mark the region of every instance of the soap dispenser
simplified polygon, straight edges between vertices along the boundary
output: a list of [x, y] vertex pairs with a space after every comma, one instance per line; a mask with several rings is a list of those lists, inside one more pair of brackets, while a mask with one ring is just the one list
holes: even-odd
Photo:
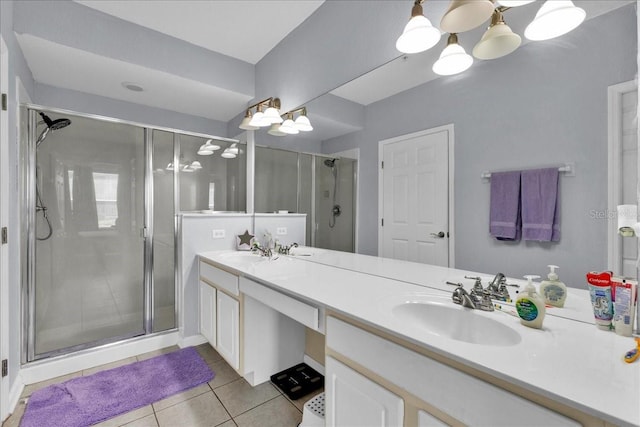
[[545, 305], [543, 299], [536, 291], [536, 289], [533, 283], [533, 279], [540, 278], [540, 276], [532, 275], [523, 276], [528, 282], [524, 289], [519, 295], [516, 301], [516, 309], [518, 314], [521, 319], [521, 323], [526, 326], [540, 329], [545, 315]]
[[555, 270], [560, 267], [553, 265], [547, 265], [550, 269], [548, 276], [548, 280], [542, 281], [540, 287], [540, 294], [545, 298], [545, 303], [557, 307], [563, 307], [567, 294], [567, 288], [565, 284], [558, 280], [558, 276]]

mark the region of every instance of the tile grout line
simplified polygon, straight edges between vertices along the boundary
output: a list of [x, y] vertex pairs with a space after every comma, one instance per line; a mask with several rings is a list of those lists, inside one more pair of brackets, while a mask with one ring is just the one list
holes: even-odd
[[[231, 420], [237, 425], [233, 417], [228, 410], [217, 394], [216, 394], [214, 390], [212, 388], [212, 392], [214, 396], [219, 402], [229, 417], [230, 421]], [[229, 420], [227, 420], [220, 424], [222, 424], [228, 421]], [[210, 384], [209, 387], [211, 387]]]

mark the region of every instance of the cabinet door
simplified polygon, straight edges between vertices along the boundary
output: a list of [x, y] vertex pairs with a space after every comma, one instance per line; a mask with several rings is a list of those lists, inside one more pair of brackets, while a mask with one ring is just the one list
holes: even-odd
[[216, 289], [204, 282], [200, 281], [200, 332], [208, 341], [213, 347], [216, 347]]
[[239, 302], [233, 298], [220, 291], [217, 294], [217, 346], [216, 348], [220, 355], [224, 357], [231, 366], [235, 369], [239, 369]]
[[332, 426], [371, 427], [403, 426], [404, 407], [403, 400], [398, 396], [331, 357], [326, 357], [326, 374], [325, 380], [326, 398], [326, 424]]

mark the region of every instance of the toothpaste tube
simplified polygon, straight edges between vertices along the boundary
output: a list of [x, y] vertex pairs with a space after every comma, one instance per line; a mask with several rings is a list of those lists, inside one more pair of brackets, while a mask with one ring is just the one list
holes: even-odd
[[595, 323], [598, 328], [608, 331], [611, 327], [613, 315], [613, 305], [611, 281], [612, 273], [608, 272], [596, 273], [598, 272], [590, 272], [586, 275], [595, 319]]
[[612, 289], [615, 295], [613, 325], [617, 334], [625, 336], [631, 336], [633, 331], [633, 325], [634, 319], [637, 288], [637, 282], [636, 280], [617, 277], [613, 277], [611, 281]]

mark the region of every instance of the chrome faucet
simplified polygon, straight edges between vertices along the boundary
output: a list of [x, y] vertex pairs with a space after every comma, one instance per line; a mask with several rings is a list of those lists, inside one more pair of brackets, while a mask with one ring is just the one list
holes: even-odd
[[271, 258], [273, 254], [271, 248], [267, 247], [261, 247], [256, 241], [251, 249], [252, 252], [256, 252], [260, 254], [261, 256]]
[[470, 294], [466, 292], [462, 286], [458, 286], [453, 292], [452, 297], [453, 302], [467, 308], [476, 309], [476, 304], [474, 300]]
[[289, 255], [291, 249], [300, 246], [295, 242], [288, 246], [284, 245], [279, 245], [277, 249], [278, 253], [286, 255]]
[[470, 294], [466, 291], [461, 283], [445, 282], [448, 284], [457, 286], [452, 295], [452, 301], [465, 307], [473, 309], [479, 309], [485, 311], [494, 311], [495, 309], [491, 298], [491, 294], [486, 290], [482, 289], [481, 284], [478, 289], [475, 285]]

